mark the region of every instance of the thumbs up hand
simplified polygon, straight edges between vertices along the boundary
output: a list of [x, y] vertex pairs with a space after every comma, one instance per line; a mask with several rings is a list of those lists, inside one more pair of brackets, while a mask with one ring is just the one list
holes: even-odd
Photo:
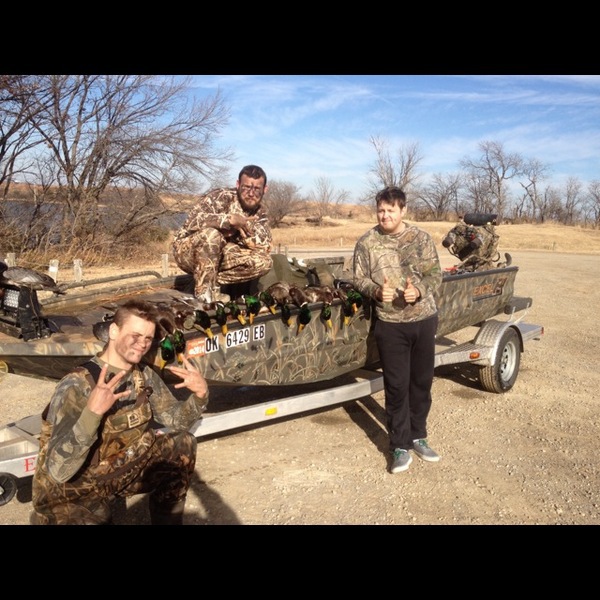
[[409, 276], [406, 281], [406, 286], [404, 292], [404, 298], [406, 302], [410, 304], [416, 302], [416, 301], [420, 295], [419, 291], [413, 284]]
[[392, 302], [397, 295], [394, 287], [389, 284], [389, 280], [387, 276], [385, 276], [383, 285], [380, 287], [379, 294], [379, 299], [384, 303], [388, 302]]

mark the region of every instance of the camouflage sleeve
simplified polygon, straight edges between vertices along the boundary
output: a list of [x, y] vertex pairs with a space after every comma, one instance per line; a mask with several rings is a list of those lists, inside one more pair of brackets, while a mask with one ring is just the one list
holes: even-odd
[[420, 293], [421, 298], [434, 295], [442, 282], [442, 272], [438, 254], [434, 243], [430, 235], [422, 231], [419, 234], [418, 252], [419, 258], [416, 269], [417, 277], [413, 283]]
[[[377, 315], [385, 321], [396, 322], [408, 322], [424, 319], [436, 313], [434, 294], [443, 279], [436, 247], [428, 233], [413, 226], [409, 226], [399, 235], [390, 235], [380, 234], [375, 227], [361, 237], [355, 246], [354, 259], [354, 286], [362, 294], [373, 299]], [[383, 303], [375, 300], [375, 293], [387, 278], [388, 285], [396, 289], [399, 294], [392, 303]], [[414, 304], [407, 304], [402, 297], [408, 277], [420, 293], [420, 298]]]
[[368, 242], [371, 233], [370, 231], [358, 240], [355, 246], [353, 258], [354, 287], [364, 296], [368, 298], [374, 299], [377, 291], [380, 285], [372, 279], [372, 271], [370, 263], [370, 254]]
[[267, 212], [261, 209], [257, 214], [258, 220], [253, 225], [253, 234], [241, 241], [248, 247], [264, 251], [268, 253], [272, 251], [272, 233], [270, 227]]
[[164, 426], [178, 430], [188, 430], [201, 416], [205, 410], [208, 400], [208, 394], [201, 398], [194, 394], [190, 394], [186, 400], [178, 400], [172, 393], [158, 374], [147, 366], [145, 376], [150, 379], [153, 393], [150, 397], [150, 402], [152, 407], [155, 420]]
[[195, 206], [190, 212], [182, 230], [185, 230], [187, 235], [208, 227], [219, 229], [227, 229], [227, 220], [232, 205], [236, 197], [236, 190], [223, 188], [211, 191], [199, 198]]
[[69, 481], [77, 472], [83, 464], [91, 448], [98, 436], [98, 429], [102, 417], [89, 410], [86, 405], [90, 391], [90, 386], [83, 376], [76, 374], [70, 374], [63, 378], [57, 385], [51, 401], [48, 419], [53, 425], [52, 434], [48, 442], [47, 457], [46, 463], [49, 475], [57, 482], [62, 483]]

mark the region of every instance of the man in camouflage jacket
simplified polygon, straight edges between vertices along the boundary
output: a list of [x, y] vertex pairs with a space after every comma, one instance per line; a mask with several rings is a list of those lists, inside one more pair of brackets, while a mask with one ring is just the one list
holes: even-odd
[[387, 187], [376, 195], [378, 225], [359, 238], [354, 251], [354, 285], [362, 295], [373, 300], [375, 313], [374, 334], [383, 371], [387, 425], [392, 460], [391, 473], [405, 471], [412, 460], [409, 450], [413, 450], [422, 459], [434, 462], [440, 457], [427, 445], [427, 418], [432, 404], [431, 391], [434, 373], [435, 351], [435, 338], [438, 322], [438, 314], [434, 295], [442, 281], [442, 273], [436, 248], [428, 233], [402, 221], [406, 211], [406, 196], [399, 187]]
[[186, 496], [195, 467], [197, 440], [188, 430], [198, 420], [205, 409], [208, 398], [207, 382], [186, 358], [182, 367], [169, 367], [182, 380], [175, 388], [187, 388], [191, 393], [186, 400], [178, 400], [150, 365], [141, 366], [139, 362], [152, 345], [158, 309], [151, 303], [134, 298], [118, 308], [109, 329], [109, 340], [103, 351], [86, 364], [61, 379], [43, 415], [39, 454], [32, 489], [32, 524], [108, 524], [112, 521], [110, 506], [113, 499], [148, 492], [152, 524], [181, 524]]
[[200, 198], [174, 239], [173, 250], [175, 261], [182, 270], [194, 276], [194, 295], [203, 302], [227, 301], [219, 286], [246, 282], [257, 279], [271, 270], [272, 233], [269, 226], [267, 213], [261, 201], [267, 189], [267, 176], [263, 169], [254, 165], [248, 165], [241, 170], [235, 188], [223, 188], [212, 190]]

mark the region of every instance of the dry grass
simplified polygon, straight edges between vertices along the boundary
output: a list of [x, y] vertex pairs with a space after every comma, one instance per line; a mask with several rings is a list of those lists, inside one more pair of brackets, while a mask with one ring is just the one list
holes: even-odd
[[[569, 253], [600, 254], [600, 230], [580, 227], [570, 227], [554, 224], [506, 224], [495, 227], [500, 237], [499, 248], [503, 251], [528, 250], [551, 251]], [[350, 219], [326, 219], [323, 226], [319, 227], [296, 221], [294, 225], [273, 230], [274, 242], [276, 246], [297, 248], [306, 247], [341, 248], [353, 247], [356, 240], [376, 222], [375, 216], [366, 216]], [[441, 240], [457, 222], [418, 222], [406, 220], [429, 232], [441, 249]]]
[[[304, 218], [292, 219], [294, 225], [287, 223], [285, 227], [273, 230], [275, 251], [302, 258], [302, 251], [322, 252], [322, 256], [351, 253], [358, 238], [376, 223], [375, 215], [356, 215], [350, 219], [326, 219], [321, 227], [307, 224]], [[551, 252], [573, 254], [600, 254], [600, 230], [551, 224], [539, 225], [518, 225], [507, 224], [497, 226], [496, 230], [500, 237], [499, 252], [530, 251]], [[84, 280], [147, 270], [162, 273], [162, 254], [169, 255], [168, 275], [175, 275], [181, 272], [172, 258], [171, 244], [169, 240], [152, 247], [144, 247], [137, 259], [124, 259], [114, 255], [100, 266], [93, 262], [83, 260]], [[457, 222], [418, 222], [406, 220], [417, 225], [430, 233], [437, 245], [443, 264], [454, 264], [455, 260], [441, 244], [443, 237]], [[60, 259], [60, 282], [74, 281], [73, 261]], [[45, 270], [42, 266], [30, 264], [23, 260], [17, 260], [21, 266]]]

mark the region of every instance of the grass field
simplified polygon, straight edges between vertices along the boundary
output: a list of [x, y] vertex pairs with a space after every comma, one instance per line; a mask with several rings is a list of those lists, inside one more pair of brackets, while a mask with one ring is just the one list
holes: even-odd
[[[551, 251], [571, 253], [600, 254], [600, 230], [575, 226], [568, 226], [553, 224], [502, 224], [495, 227], [500, 239], [499, 248], [504, 251], [529, 250]], [[284, 222], [286, 226], [272, 230], [275, 245], [299, 247], [306, 246], [317, 246], [327, 248], [345, 248], [353, 245], [362, 234], [376, 223], [375, 216], [370, 217], [362, 217], [354, 219], [326, 219], [321, 227], [308, 224], [299, 219], [294, 219], [292, 225]], [[430, 233], [437, 245], [441, 246], [441, 240], [457, 222], [418, 222], [407, 220], [407, 222], [415, 224]]]

